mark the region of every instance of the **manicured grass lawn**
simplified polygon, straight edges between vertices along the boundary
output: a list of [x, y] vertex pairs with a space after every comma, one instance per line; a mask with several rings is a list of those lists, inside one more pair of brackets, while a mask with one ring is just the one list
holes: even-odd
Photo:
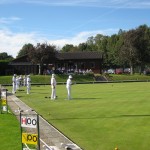
[[21, 140], [20, 127], [19, 123], [14, 115], [8, 114], [0, 114], [0, 150], [21, 150]]
[[136, 74], [133, 75], [127, 74], [128, 75], [124, 74], [119, 75], [121, 74], [117, 75], [118, 74], [110, 74], [109, 77], [109, 79], [113, 81], [126, 80], [134, 80], [138, 81], [143, 80], [144, 81], [149, 80], [150, 82], [150, 76], [148, 75], [140, 74], [142, 75]]
[[[50, 83], [51, 75], [31, 75], [31, 78], [32, 84], [48, 84]], [[93, 74], [89, 74], [85, 75], [73, 75], [73, 76], [76, 80], [76, 82], [81, 82], [94, 81]], [[0, 76], [0, 84], [8, 84], [12, 85], [12, 78], [13, 74], [12, 76]], [[66, 81], [68, 77], [68, 75], [56, 75], [57, 81], [58, 82], [66, 82]], [[23, 77], [25, 76], [23, 75], [22, 75]]]
[[[150, 81], [150, 76], [141, 74], [143, 75], [136, 74], [132, 75], [126, 74], [128, 75], [124, 74], [119, 75], [115, 74], [108, 74], [110, 75], [106, 75], [109, 81], [115, 81], [113, 82], [119, 81], [126, 80], [130, 81], [129, 80], [139, 81], [143, 80], [141, 81]], [[50, 83], [50, 81], [51, 75], [31, 75], [31, 78], [32, 84], [45, 84], [45, 85]], [[86, 75], [73, 75], [73, 80], [74, 78], [77, 83], [84, 82], [91, 82], [96, 80], [93, 78], [93, 74], [88, 74]], [[4, 84], [4, 85], [8, 84], [12, 85], [12, 76], [0, 76], [0, 84]], [[56, 75], [57, 82], [61, 83], [65, 83], [68, 77], [68, 75]], [[103, 76], [100, 74], [95, 74], [95, 76]]]
[[[27, 96], [26, 91], [17, 92], [16, 96], [17, 96], [27, 104], [34, 109], [56, 127], [85, 150], [114, 150], [115, 147], [118, 146], [119, 150], [148, 150], [150, 146], [150, 82], [140, 82], [138, 83], [121, 83], [91, 84], [77, 84], [72, 86], [72, 100], [65, 100], [66, 96], [66, 90], [65, 85], [57, 85], [57, 91], [58, 99], [54, 101], [44, 97], [46, 96], [50, 96], [51, 91], [50, 86], [32, 86], [31, 94]], [[11, 91], [11, 87], [7, 88]]]

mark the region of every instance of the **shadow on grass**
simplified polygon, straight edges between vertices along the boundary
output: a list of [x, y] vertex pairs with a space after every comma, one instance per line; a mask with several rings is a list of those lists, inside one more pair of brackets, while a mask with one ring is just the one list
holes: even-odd
[[119, 115], [122, 117], [150, 117], [150, 115], [145, 115], [147, 114], [143, 115], [145, 114], [141, 115]]
[[7, 96], [12, 96], [13, 94], [9, 92], [7, 92]]
[[77, 117], [73, 118], [62, 118], [50, 119], [53, 120], [70, 120], [83, 119], [89, 119], [90, 120], [95, 119], [99, 119], [103, 118], [101, 119], [108, 118], [127, 118], [125, 117], [129, 118], [128, 117], [132, 118], [137, 117], [150, 117], [150, 115], [120, 115], [116, 116], [101, 116], [97, 117], [99, 116], [91, 117], [87, 118], [89, 117], [86, 118], [85, 116], [84, 118], [80, 117], [76, 118]]
[[15, 96], [20, 99], [20, 98], [24, 96]]
[[70, 100], [89, 100], [98, 99], [102, 99], [100, 98], [74, 98]]

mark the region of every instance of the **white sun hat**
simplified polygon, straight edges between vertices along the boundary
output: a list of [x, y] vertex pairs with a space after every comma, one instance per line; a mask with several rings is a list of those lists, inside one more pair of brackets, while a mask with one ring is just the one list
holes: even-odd
[[73, 76], [69, 75], [69, 79], [73, 78], [71, 77]]

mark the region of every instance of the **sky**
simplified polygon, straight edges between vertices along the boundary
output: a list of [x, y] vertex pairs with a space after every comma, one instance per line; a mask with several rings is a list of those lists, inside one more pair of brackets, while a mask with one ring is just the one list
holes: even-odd
[[69, 44], [77, 45], [87, 41], [88, 37], [95, 36], [98, 34], [101, 34], [110, 36], [118, 33], [119, 29], [128, 30], [137, 28], [141, 25], [145, 24], [150, 27], [150, 0], [0, 0], [0, 53], [5, 52], [9, 55], [11, 55], [15, 58], [22, 47], [26, 44], [30, 43], [36, 46], [37, 43], [47, 43], [51, 45], [55, 45], [57, 49], [61, 49], [64, 45]]

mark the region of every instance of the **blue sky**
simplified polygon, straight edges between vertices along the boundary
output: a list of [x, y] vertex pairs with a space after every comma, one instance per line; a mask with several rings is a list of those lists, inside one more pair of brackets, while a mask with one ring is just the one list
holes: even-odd
[[150, 1], [148, 0], [84, 0], [1, 0], [0, 3], [0, 52], [6, 52], [14, 57], [15, 57], [24, 44], [31, 43], [35, 45], [38, 43], [47, 43], [56, 45], [58, 49], [59, 49], [66, 44], [78, 45], [79, 43], [86, 42], [87, 38], [93, 36], [97, 34], [110, 35], [118, 33], [119, 29], [128, 30], [132, 29], [144, 24], [150, 26]]

